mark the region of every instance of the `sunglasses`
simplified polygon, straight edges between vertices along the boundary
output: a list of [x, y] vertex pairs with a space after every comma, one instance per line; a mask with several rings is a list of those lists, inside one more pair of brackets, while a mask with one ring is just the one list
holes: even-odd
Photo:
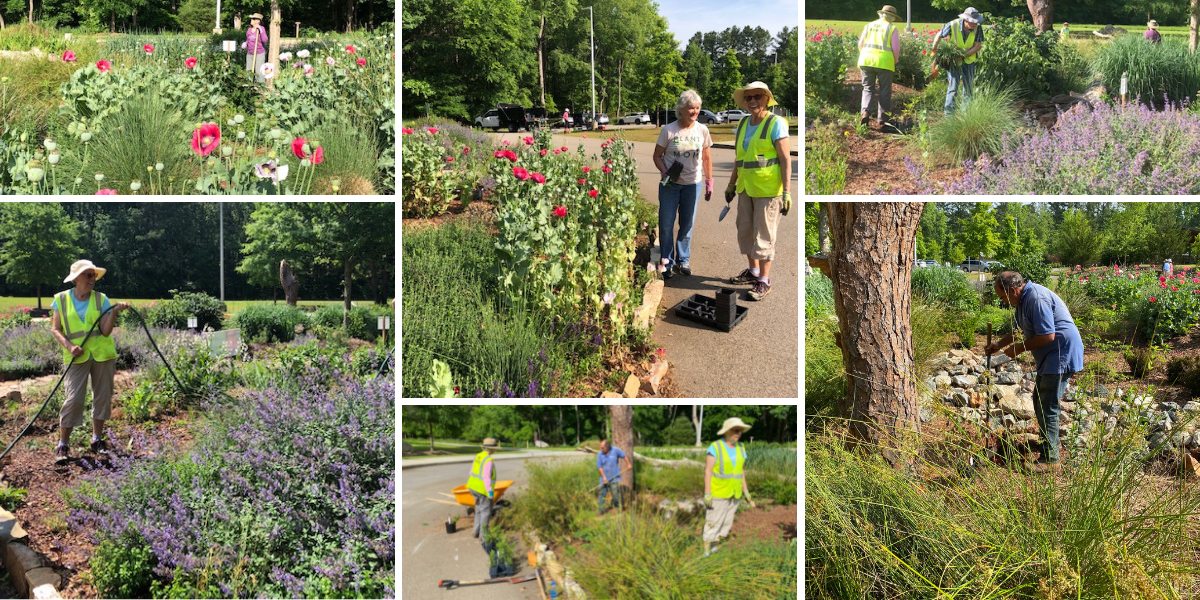
[[94, 280], [96, 279], [96, 275], [94, 272], [84, 273], [79, 276], [81, 277], [88, 280]]
[[751, 100], [756, 100], [754, 101], [762, 100], [766, 96], [763, 94], [757, 94], [753, 95], [744, 95], [744, 99], [748, 101]]

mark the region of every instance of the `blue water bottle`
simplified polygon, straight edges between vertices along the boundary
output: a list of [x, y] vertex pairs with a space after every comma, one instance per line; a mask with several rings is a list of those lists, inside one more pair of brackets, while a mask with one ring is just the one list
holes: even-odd
[[550, 596], [551, 600], [557, 600], [557, 593], [556, 582], [552, 581], [550, 589]]

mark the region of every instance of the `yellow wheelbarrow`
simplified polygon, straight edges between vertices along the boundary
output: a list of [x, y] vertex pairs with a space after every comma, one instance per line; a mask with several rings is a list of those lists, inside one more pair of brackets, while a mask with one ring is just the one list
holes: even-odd
[[[475, 503], [475, 499], [468, 487], [464, 484], [453, 489], [451, 494], [439, 492], [439, 494], [448, 497], [453, 497], [457, 502], [427, 498], [427, 500], [441, 503], [454, 505], [454, 504], [466, 506], [468, 515], [473, 514]], [[514, 482], [513, 480], [503, 480], [495, 482], [494, 489], [495, 495], [493, 501], [499, 502], [504, 493]]]

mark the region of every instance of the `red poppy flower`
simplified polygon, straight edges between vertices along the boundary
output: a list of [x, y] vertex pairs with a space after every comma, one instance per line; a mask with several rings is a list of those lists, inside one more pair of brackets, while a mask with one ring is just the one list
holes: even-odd
[[323, 162], [323, 147], [318, 146], [314, 151], [311, 159], [313, 164], [319, 164]]
[[541, 149], [539, 153], [541, 157], [542, 156], [545, 156], [548, 152], [548, 150], [546, 149]]
[[447, 156], [445, 159], [446, 162], [452, 162], [454, 161], [454, 157]]
[[195, 57], [189, 57], [184, 61], [186, 69], [191, 69], [195, 67], [198, 61]]
[[1166, 281], [1166, 277], [1164, 276], [1160, 276], [1159, 280], [1160, 282], [1164, 282]]
[[584, 173], [588, 173], [590, 172], [590, 168], [585, 166], [582, 169]]
[[554, 215], [557, 217], [565, 217], [567, 213], [567, 208], [564, 206], [559, 206], [554, 208]]
[[111, 70], [111, 63], [106, 60], [100, 60], [95, 64], [100, 72], [106, 72]]
[[534, 141], [534, 138], [530, 136], [526, 136], [522, 139], [526, 145], [533, 145]]
[[146, 44], [143, 46], [143, 50], [148, 54], [154, 53], [153, 52], [155, 48], [152, 44]]
[[568, 152], [568, 148], [565, 146], [561, 148], [562, 153], [563, 152]]
[[93, 195], [118, 195], [117, 191], [110, 189], [101, 189]]
[[1175, 286], [1171, 286], [1171, 290], [1173, 291], [1177, 291], [1178, 288]]
[[514, 176], [523, 181], [528, 179], [529, 175], [527, 170], [521, 167], [514, 167], [512, 171]]
[[429, 133], [434, 134], [438, 133], [439, 130], [435, 127], [429, 127], [428, 129]]
[[302, 159], [309, 157], [303, 150], [303, 147], [307, 142], [306, 138], [298, 137], [291, 142], [291, 149], [296, 157]]
[[494, 153], [494, 157], [498, 159], [500, 158], [504, 158], [505, 156], [504, 152], [502, 151], [495, 151]]
[[518, 156], [514, 152], [510, 150], [505, 150], [506, 158], [512, 162], [517, 162]]
[[606, 174], [611, 173], [611, 168], [610, 168], [606, 165], [602, 167], [602, 172]]
[[1150, 296], [1149, 301], [1152, 302], [1152, 303], [1156, 301], [1156, 299], [1155, 297], [1151, 297]]
[[346, 52], [351, 53], [349, 54], [354, 54], [356, 53], [356, 49], [355, 47], [351, 45], [347, 45], [345, 48]]
[[582, 179], [578, 179], [578, 184], [583, 185], [584, 185], [587, 183], [586, 179], [580, 178]]
[[221, 138], [220, 130], [218, 125], [214, 123], [202, 124], [199, 128], [194, 130], [193, 137], [191, 144], [193, 151], [203, 156], [207, 156], [217, 149]]
[[589, 197], [596, 198], [598, 195], [598, 190], [594, 189], [593, 189], [588, 192]]
[[356, 60], [356, 64], [361, 67], [365, 66], [367, 62], [365, 58], [359, 58]]
[[462, 154], [465, 155], [469, 152], [470, 148], [471, 147], [465, 146], [464, 147], [462, 151]]
[[546, 178], [542, 174], [534, 172], [531, 176], [536, 183], [542, 184], [546, 182]]

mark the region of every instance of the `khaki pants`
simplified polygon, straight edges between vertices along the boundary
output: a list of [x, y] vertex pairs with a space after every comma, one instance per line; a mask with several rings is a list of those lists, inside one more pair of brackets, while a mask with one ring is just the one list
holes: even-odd
[[736, 498], [713, 498], [713, 508], [706, 510], [706, 520], [703, 530], [702, 540], [707, 543], [715, 543], [729, 534], [740, 500]]
[[87, 379], [91, 379], [93, 397], [92, 420], [110, 420], [116, 360], [97, 362], [89, 358], [86, 362], [74, 364], [69, 367], [64, 383], [66, 399], [60, 411], [60, 427], [79, 427], [83, 425], [83, 411], [86, 398]]
[[738, 194], [737, 218], [736, 222], [740, 252], [756, 260], [774, 260], [777, 227], [781, 216], [782, 196], [770, 198], [751, 197], [743, 192]]
[[256, 79], [259, 83], [263, 83], [267, 80], [258, 73], [258, 69], [267, 61], [267, 54], [254, 54], [248, 53], [246, 59], [246, 66], [247, 70], [254, 74]]

